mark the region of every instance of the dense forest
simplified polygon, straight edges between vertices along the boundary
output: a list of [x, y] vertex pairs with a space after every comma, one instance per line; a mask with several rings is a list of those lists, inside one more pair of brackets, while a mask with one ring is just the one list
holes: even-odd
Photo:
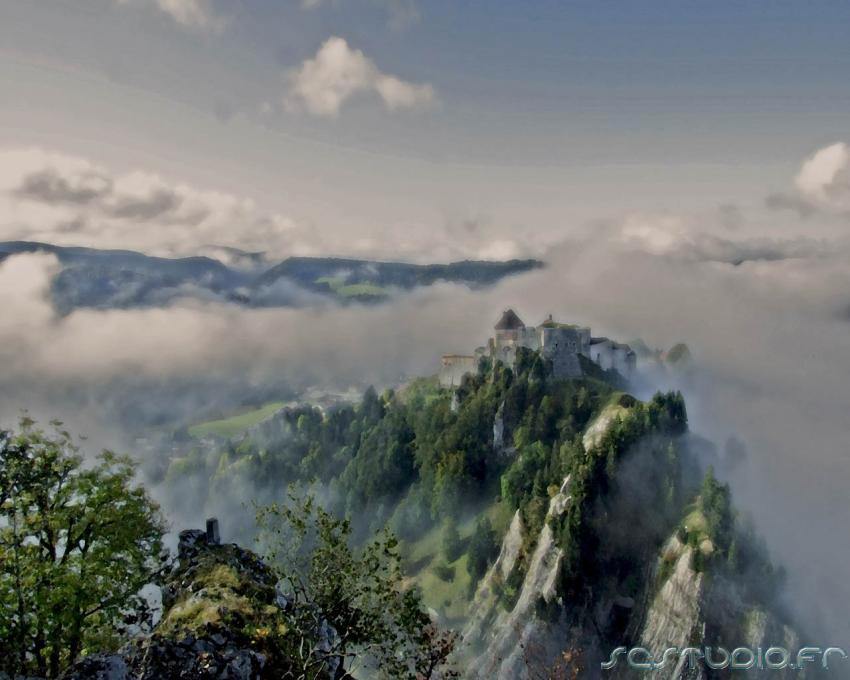
[[[515, 508], [522, 507], [532, 525], [540, 523], [540, 508], [553, 485], [558, 486], [583, 455], [580, 439], [590, 420], [611, 402], [637, 403], [616, 389], [616, 374], [571, 381], [553, 380], [545, 361], [536, 352], [522, 351], [514, 369], [482, 362], [478, 374], [468, 376], [456, 392], [440, 388], [433, 378], [417, 379], [397, 391], [382, 393], [368, 388], [359, 404], [341, 406], [325, 412], [307, 405], [285, 409], [244, 436], [212, 446], [197, 446], [185, 456], [172, 460], [161, 480], [172, 489], [175, 503], [189, 507], [230, 497], [235, 503], [246, 498], [278, 498], [290, 483], [322, 485], [333, 509], [341, 515], [359, 515], [362, 508], [369, 507], [369, 523], [357, 527], [369, 533], [388, 524], [402, 539], [412, 539], [433, 525], [501, 498]], [[679, 419], [684, 430], [686, 417], [681, 397], [673, 395], [656, 399], [652, 417]]]

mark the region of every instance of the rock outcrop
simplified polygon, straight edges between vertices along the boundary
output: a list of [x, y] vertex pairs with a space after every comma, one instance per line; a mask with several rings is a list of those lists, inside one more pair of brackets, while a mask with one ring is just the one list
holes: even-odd
[[[665, 546], [659, 562], [659, 572], [662, 564], [672, 564], [672, 570], [650, 602], [636, 645], [650, 650], [658, 659], [666, 648], [673, 647], [681, 649], [691, 646], [691, 642], [701, 637], [702, 620], [701, 611], [704, 582], [704, 574], [694, 572], [690, 566], [693, 549], [683, 545], [674, 535]], [[698, 668], [695, 675], [684, 675], [682, 668], [671, 668], [658, 671], [658, 678], [676, 678], [683, 677], [704, 678], [703, 670]]]
[[[517, 599], [508, 610], [504, 603], [504, 586], [510, 579], [516, 580], [520, 555], [526, 540], [520, 512], [516, 512], [503, 542], [499, 556], [480, 583], [470, 608], [470, 616], [463, 634], [464, 641], [473, 652], [474, 658], [469, 665], [469, 677], [505, 680], [523, 680], [529, 677], [529, 666], [539, 666], [541, 672], [548, 672], [567, 647], [595, 648], [599, 645], [595, 630], [572, 630], [568, 623], [568, 603], [562, 601], [557, 592], [557, 584], [564, 552], [557, 545], [551, 524], [567, 511], [571, 500], [569, 475], [551, 498], [544, 525], [533, 544], [534, 549], [524, 562], [526, 569], [519, 586]], [[595, 447], [617, 418], [625, 416], [634, 399], [622, 397], [604, 408], [586, 430], [582, 444], [588, 449]], [[541, 617], [537, 609], [541, 606], [549, 610], [550, 616]]]
[[[639, 628], [635, 645], [649, 649], [656, 659], [661, 659], [664, 649], [709, 646], [727, 648], [729, 652], [737, 646], [753, 649], [780, 646], [793, 651], [801, 647], [795, 631], [779, 619], [776, 613], [753, 601], [739, 584], [720, 574], [700, 572], [693, 567], [694, 552], [703, 549], [683, 544], [675, 535], [665, 544], [652, 577], [658, 588], [648, 599], [644, 612], [638, 612]], [[659, 680], [704, 680], [723, 677], [729, 671], [712, 671], [702, 664], [690, 669], [684, 656], [677, 665], [669, 661], [665, 667], [654, 672], [653, 677]], [[807, 678], [802, 670], [771, 670], [771, 678]], [[625, 671], [617, 677], [631, 677]]]
[[479, 678], [497, 678], [501, 680], [521, 680], [528, 677], [528, 650], [533, 647], [535, 656], [552, 660], [562, 650], [565, 632], [557, 621], [544, 620], [536, 614], [538, 603], [553, 604], [557, 598], [557, 584], [563, 553], [556, 543], [549, 521], [563, 514], [568, 506], [570, 480], [567, 476], [558, 492], [551, 498], [546, 520], [527, 564], [527, 569], [515, 604], [508, 612], [499, 601], [498, 589], [514, 572], [523, 541], [520, 513], [516, 513], [503, 543], [499, 558], [482, 581], [473, 604], [473, 616], [464, 634], [464, 640], [480, 650], [480, 656], [470, 665]]
[[[232, 544], [220, 545], [204, 531], [188, 530], [180, 534], [177, 564], [162, 586], [163, 614], [153, 633], [133, 640], [116, 653], [95, 655], [82, 659], [63, 675], [64, 680], [158, 680], [187, 679], [218, 680], [267, 680], [292, 677], [293, 663], [292, 642], [287, 635], [289, 600], [278, 590], [275, 573], [253, 553]], [[340, 665], [316, 663], [316, 677], [326, 680], [339, 680], [345, 676]], [[332, 646], [336, 633], [325, 624], [325, 642]]]
[[606, 405], [599, 414], [590, 424], [583, 435], [582, 442], [585, 449], [589, 450], [595, 447], [599, 444], [611, 425], [616, 419], [627, 415], [629, 406], [634, 400], [624, 395], [620, 400]]

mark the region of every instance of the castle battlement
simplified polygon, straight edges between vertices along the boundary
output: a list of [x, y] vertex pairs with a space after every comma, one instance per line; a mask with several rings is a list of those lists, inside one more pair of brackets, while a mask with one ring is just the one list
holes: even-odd
[[517, 349], [521, 347], [537, 351], [552, 362], [554, 376], [558, 378], [578, 378], [584, 374], [579, 356], [584, 356], [606, 370], [615, 370], [628, 379], [635, 369], [635, 354], [628, 345], [616, 342], [604, 337], [592, 337], [590, 328], [556, 322], [551, 315], [539, 326], [526, 326], [513, 309], [507, 309], [495, 326], [494, 336], [489, 339], [487, 346], [478, 348], [473, 355], [443, 354], [440, 375], [440, 384], [447, 387], [458, 386], [464, 375], [476, 371], [480, 357], [487, 356], [494, 361], [498, 360], [511, 367], [515, 365]]

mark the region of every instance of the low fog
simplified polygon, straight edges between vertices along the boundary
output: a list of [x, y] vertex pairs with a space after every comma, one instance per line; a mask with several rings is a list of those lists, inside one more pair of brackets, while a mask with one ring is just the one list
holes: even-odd
[[308, 387], [392, 386], [411, 376], [436, 373], [441, 352], [467, 352], [484, 343], [501, 311], [512, 306], [527, 323], [539, 323], [546, 315], [591, 326], [594, 333], [628, 341], [638, 338], [663, 349], [681, 340], [689, 344], [696, 367], [685, 382], [668, 384], [685, 390], [693, 430], [715, 441], [720, 449], [733, 434], [747, 447], [744, 464], [719, 471], [732, 485], [737, 506], [752, 517], [777, 562], [789, 569], [789, 603], [824, 646], [849, 636], [850, 587], [845, 578], [850, 558], [849, 439], [850, 271], [848, 153], [842, 149], [808, 159], [783, 196], [755, 197], [751, 206], [723, 206], [702, 215], [625, 215], [588, 225], [552, 226], [546, 268], [478, 292], [446, 284], [399, 296], [386, 305], [252, 310], [216, 303], [178, 302], [162, 309], [75, 312], [57, 317], [48, 299], [49, 283], [59, 264], [49, 255], [19, 255], [0, 263], [0, 367], [0, 424], [11, 425], [23, 407], [41, 419], [60, 418], [95, 445], [131, 446], [138, 433], [125, 426], [172, 413], [176, 420], [237, 403], [252, 395], [287, 395]]

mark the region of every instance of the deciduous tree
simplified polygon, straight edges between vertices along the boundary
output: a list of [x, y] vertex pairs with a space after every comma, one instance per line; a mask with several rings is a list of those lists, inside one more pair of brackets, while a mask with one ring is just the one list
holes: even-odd
[[158, 508], [143, 489], [134, 483], [135, 467], [129, 459], [105, 451], [92, 463], [86, 465], [69, 435], [55, 422], [56, 432], [50, 435], [37, 428], [32, 420], [23, 418], [18, 432], [0, 431], [0, 657], [0, 668], [12, 676], [34, 674], [54, 678], [73, 660], [92, 646], [101, 650], [117, 640], [117, 626], [157, 567], [165, 525]]

